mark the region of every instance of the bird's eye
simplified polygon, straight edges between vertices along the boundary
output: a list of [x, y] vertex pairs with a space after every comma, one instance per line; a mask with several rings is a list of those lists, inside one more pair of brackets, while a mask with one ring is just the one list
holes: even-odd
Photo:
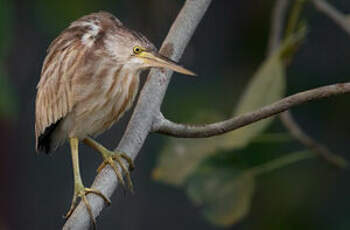
[[133, 49], [134, 54], [138, 54], [142, 52], [143, 50], [144, 49], [139, 46], [135, 46]]

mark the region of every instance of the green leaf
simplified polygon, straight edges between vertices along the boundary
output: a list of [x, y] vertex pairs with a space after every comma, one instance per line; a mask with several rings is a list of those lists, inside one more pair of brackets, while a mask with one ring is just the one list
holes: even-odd
[[[235, 116], [256, 110], [262, 107], [270, 104], [282, 98], [285, 94], [286, 83], [285, 62], [291, 55], [293, 55], [305, 37], [306, 31], [306, 26], [301, 26], [298, 31], [287, 38], [282, 44], [261, 66], [253, 77], [241, 98], [233, 114]], [[223, 142], [222, 147], [226, 149], [241, 148], [247, 145], [252, 139], [265, 130], [271, 123], [275, 117], [271, 117], [257, 122], [253, 124], [243, 127], [224, 136], [225, 140]]]
[[[194, 171], [202, 161], [218, 153], [222, 137], [211, 137], [213, 138], [197, 139], [170, 139], [163, 148], [158, 159], [157, 166], [152, 173], [152, 178], [158, 181], [176, 186], [182, 185], [186, 178], [194, 172]], [[265, 148], [266, 150], [267, 144], [274, 143], [288, 142], [294, 140], [288, 135], [284, 133], [271, 133], [269, 134], [263, 134], [258, 136], [252, 140], [253, 148], [245, 148], [239, 151], [244, 151], [244, 155], [254, 152], [258, 149]], [[252, 156], [255, 160], [261, 158], [255, 154]], [[231, 162], [231, 159], [224, 159], [228, 162]], [[230, 152], [231, 156], [232, 152]]]
[[188, 175], [190, 175], [202, 160], [209, 156], [214, 155], [218, 147], [219, 139], [217, 136], [212, 138], [202, 139], [170, 139], [163, 148], [160, 154], [157, 164], [156, 168], [152, 171], [152, 178], [159, 181], [177, 186], [181, 185], [184, 181]]
[[190, 177], [187, 189], [187, 193], [194, 202], [196, 204], [203, 207], [203, 214], [213, 224], [221, 226], [228, 226], [236, 223], [246, 216], [250, 210], [250, 206], [255, 187], [255, 178], [251, 174], [231, 168], [202, 168]]
[[[238, 105], [233, 115], [236, 116], [253, 111], [259, 108], [272, 103], [282, 98], [285, 92], [285, 71], [283, 63], [278, 52], [264, 62], [249, 84]], [[240, 148], [245, 146], [256, 136], [267, 128], [274, 118], [269, 118], [264, 120], [263, 120], [247, 126], [228, 134], [224, 136], [224, 140], [222, 145], [225, 149]]]
[[[262, 148], [264, 145], [251, 144], [242, 150], [237, 150], [238, 155], [226, 154], [213, 156], [204, 161], [200, 165], [189, 178], [186, 184], [187, 186], [186, 191], [191, 200], [198, 206], [202, 207], [202, 211], [205, 217], [212, 223], [219, 226], [226, 227], [237, 223], [249, 213], [252, 199], [255, 189], [255, 184], [256, 176], [267, 173], [310, 158], [315, 157], [315, 154], [308, 151], [301, 151], [283, 155], [277, 154], [282, 157], [275, 157], [271, 159], [262, 161], [258, 164], [251, 165], [247, 160], [241, 160], [242, 156], [247, 156], [253, 149], [257, 149], [256, 155], [266, 155], [266, 151]], [[272, 144], [271, 142], [267, 147]]]

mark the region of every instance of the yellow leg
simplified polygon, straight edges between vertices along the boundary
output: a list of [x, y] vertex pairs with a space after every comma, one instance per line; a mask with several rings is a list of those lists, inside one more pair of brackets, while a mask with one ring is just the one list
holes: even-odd
[[73, 168], [74, 182], [74, 193], [72, 201], [71, 206], [68, 212], [64, 217], [69, 218], [78, 204], [78, 198], [82, 198], [81, 199], [85, 204], [87, 208], [89, 214], [94, 227], [95, 229], [96, 223], [96, 222], [93, 216], [90, 204], [87, 200], [86, 195], [90, 193], [93, 193], [101, 197], [107, 204], [111, 203], [108, 198], [103, 195], [100, 191], [89, 188], [84, 187], [80, 174], [78, 148], [79, 142], [78, 138], [70, 138], [70, 143], [72, 159]]
[[[89, 137], [88, 137], [83, 140], [85, 144], [86, 144], [94, 149], [99, 152], [102, 156], [104, 160], [102, 164], [98, 167], [98, 172], [104, 168], [107, 164], [111, 166], [115, 172], [117, 177], [121, 184], [125, 185], [125, 183], [122, 174], [119, 169], [115, 163], [115, 161], [116, 161], [125, 175], [127, 180], [129, 189], [133, 192], [133, 185], [130, 174], [130, 171], [134, 169], [135, 167], [133, 162], [131, 158], [129, 157], [124, 153], [111, 151], [105, 148], [105, 147]], [[123, 159], [127, 161], [129, 165], [129, 169], [124, 165]]]

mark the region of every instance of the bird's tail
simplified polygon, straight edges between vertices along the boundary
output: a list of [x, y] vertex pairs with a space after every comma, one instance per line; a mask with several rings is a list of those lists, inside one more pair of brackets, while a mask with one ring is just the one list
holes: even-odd
[[54, 132], [58, 126], [61, 120], [58, 120], [58, 121], [53, 124], [52, 124], [46, 128], [44, 132], [36, 137], [36, 149], [37, 153], [43, 152], [47, 154], [49, 154], [52, 150], [56, 149], [58, 145], [56, 142], [56, 145], [53, 137], [54, 133]]

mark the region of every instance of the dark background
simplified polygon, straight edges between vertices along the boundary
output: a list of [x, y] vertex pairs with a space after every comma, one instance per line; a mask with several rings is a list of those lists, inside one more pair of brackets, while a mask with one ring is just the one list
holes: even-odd
[[[145, 34], [158, 48], [183, 4], [183, 0], [64, 0], [58, 1], [36, 0], [0, 0], [2, 13], [6, 15], [6, 29], [0, 35], [8, 37], [0, 62], [3, 68], [0, 77], [8, 80], [14, 90], [13, 98], [9, 98], [10, 104], [17, 103], [13, 113], [0, 117], [1, 158], [0, 163], [0, 229], [60, 229], [64, 222], [63, 216], [68, 210], [73, 192], [71, 160], [67, 144], [50, 156], [36, 154], [34, 135], [34, 101], [42, 63], [49, 43], [72, 21], [85, 14], [100, 10], [109, 11], [130, 27]], [[167, 116], [178, 121], [185, 121], [199, 109], [213, 109], [229, 115], [245, 85], [265, 57], [271, 11], [275, 1], [267, 0], [217, 0], [212, 3], [181, 60], [183, 64], [200, 76], [195, 79], [174, 75], [162, 107]], [[259, 178], [250, 215], [231, 229], [331, 229], [340, 230], [350, 229], [350, 201], [349, 170], [337, 170], [320, 160], [311, 160], [290, 166]], [[199, 208], [194, 207], [182, 190], [155, 182], [150, 177], [157, 155], [165, 139], [159, 135], [150, 135], [136, 161], [136, 170], [132, 173], [136, 187], [135, 196], [120, 190], [112, 196], [112, 206], [106, 209], [97, 220], [99, 229], [220, 229], [208, 223], [201, 215]], [[309, 32], [305, 41], [288, 70], [288, 94], [332, 83], [348, 81], [350, 74], [349, 64], [350, 56], [350, 37], [325, 16], [317, 12], [310, 4], [306, 4], [303, 16], [308, 25]], [[349, 96], [343, 96], [306, 104], [292, 110], [296, 118], [309, 134], [328, 146], [335, 152], [350, 159], [349, 142]], [[85, 185], [91, 184], [101, 160], [93, 151], [81, 145], [81, 169]], [[108, 147], [115, 148], [129, 118], [130, 112], [118, 125], [98, 138]], [[328, 1], [344, 13], [350, 12], [350, 2], [346, 0]]]

